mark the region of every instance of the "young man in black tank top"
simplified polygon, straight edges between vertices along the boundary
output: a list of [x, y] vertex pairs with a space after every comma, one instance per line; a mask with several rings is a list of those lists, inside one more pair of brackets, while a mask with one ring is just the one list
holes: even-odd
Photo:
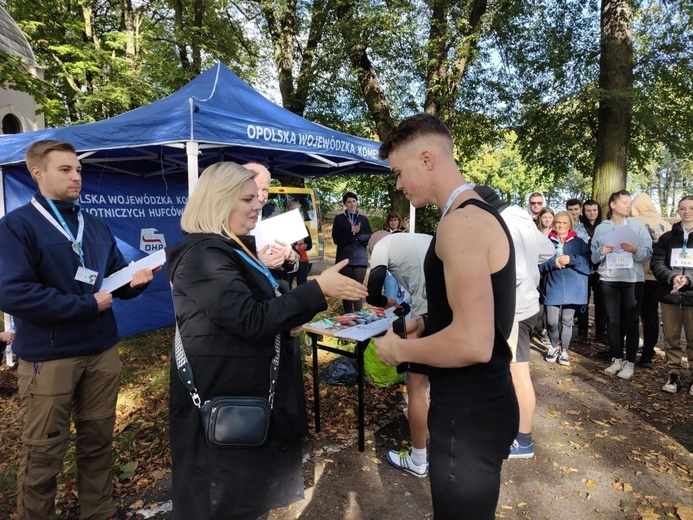
[[388, 159], [399, 188], [416, 208], [431, 203], [441, 208], [442, 217], [424, 263], [429, 306], [427, 318], [417, 317], [407, 321], [408, 339], [401, 339], [391, 331], [376, 342], [377, 353], [384, 362], [395, 365], [405, 361], [430, 365], [431, 404], [428, 418], [430, 437], [430, 475], [435, 519], [493, 519], [499, 494], [501, 465], [518, 430], [519, 411], [509, 369], [511, 354], [506, 340], [511, 330], [515, 308], [515, 261], [510, 236], [498, 213], [473, 192], [459, 172], [454, 159], [452, 138], [444, 124], [430, 114], [418, 114], [404, 120], [394, 128], [380, 148], [380, 158]]

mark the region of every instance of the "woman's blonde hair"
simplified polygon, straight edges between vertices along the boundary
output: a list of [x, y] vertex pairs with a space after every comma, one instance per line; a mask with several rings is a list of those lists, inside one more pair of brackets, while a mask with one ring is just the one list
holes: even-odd
[[217, 234], [228, 233], [228, 219], [233, 209], [239, 201], [241, 187], [245, 182], [254, 178], [256, 173], [233, 162], [220, 162], [206, 168], [199, 178], [194, 191], [190, 196], [184, 209], [181, 220], [181, 227], [185, 233], [212, 233]]

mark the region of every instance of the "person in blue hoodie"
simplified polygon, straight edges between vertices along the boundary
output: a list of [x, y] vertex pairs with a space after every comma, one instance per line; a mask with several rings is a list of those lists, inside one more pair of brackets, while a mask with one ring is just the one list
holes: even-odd
[[76, 433], [77, 488], [82, 518], [107, 519], [124, 517], [114, 503], [111, 471], [113, 432], [121, 366], [117, 348], [118, 336], [115, 318], [111, 308], [114, 297], [126, 299], [139, 295], [153, 278], [152, 269], [135, 271], [131, 282], [111, 293], [100, 289], [104, 278], [127, 266], [112, 233], [102, 220], [82, 210], [77, 203], [81, 190], [81, 166], [74, 147], [68, 143], [44, 140], [31, 145], [25, 155], [26, 165], [39, 188], [30, 201], [0, 219], [0, 287], [0, 308], [13, 315], [16, 333], [12, 348], [19, 359], [18, 378], [23, 425], [18, 474], [17, 506], [19, 519], [55, 517], [56, 482], [70, 438], [70, 421], [74, 421]]
[[[588, 278], [592, 270], [589, 262], [590, 250], [585, 241], [579, 238], [573, 229], [573, 220], [567, 210], [556, 213], [554, 220], [554, 229], [548, 234], [557, 252], [554, 257], [540, 265], [540, 272], [545, 276], [542, 291], [542, 302], [546, 308], [547, 327], [551, 345], [545, 358], [547, 362], [556, 362], [565, 366], [570, 366], [568, 353], [573, 331], [573, 320], [576, 310], [587, 305], [588, 299]], [[559, 339], [561, 343], [560, 353], [558, 347]]]
[[[372, 233], [371, 227], [367, 217], [358, 211], [358, 196], [352, 192], [346, 192], [343, 196], [344, 212], [335, 216], [332, 231], [332, 238], [337, 248], [335, 264], [348, 258], [349, 264], [341, 270], [342, 274], [360, 283], [364, 282], [369, 263], [366, 249]], [[343, 300], [344, 313], [357, 312], [363, 307], [364, 299], [354, 301]]]

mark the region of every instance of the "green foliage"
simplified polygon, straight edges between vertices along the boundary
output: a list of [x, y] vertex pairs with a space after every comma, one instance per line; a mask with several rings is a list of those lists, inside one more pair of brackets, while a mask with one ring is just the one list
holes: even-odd
[[[599, 1], [553, 0], [478, 3], [424, 0], [277, 2], [268, 0], [234, 3], [227, 0], [180, 2], [180, 21], [174, 15], [174, 3], [167, 0], [146, 0], [134, 4], [130, 13], [124, 11], [128, 3], [87, 0], [78, 2], [5, 0], [6, 8], [25, 32], [40, 64], [46, 68], [43, 84], [30, 76], [16, 58], [0, 60], [0, 81], [37, 96], [49, 127], [104, 119], [151, 102], [173, 92], [216, 60], [221, 60], [264, 92], [276, 95], [277, 47], [285, 42], [270, 38], [269, 13], [289, 26], [292, 46], [280, 50], [291, 55], [294, 88], [305, 79], [305, 117], [345, 132], [369, 138], [378, 138], [375, 114], [370, 112], [349, 53], [358, 45], [365, 49], [391, 118], [395, 121], [422, 109], [431, 98], [446, 107], [444, 117], [453, 134], [461, 170], [472, 180], [494, 186], [512, 201], [523, 203], [528, 192], [540, 189], [553, 201], [590, 194], [595, 160], [598, 103], [603, 94], [597, 88], [599, 69]], [[649, 171], [680, 171], [685, 176], [693, 148], [692, 10], [689, 1], [635, 3], [634, 38], [636, 56], [631, 149], [631, 182], [645, 189], [659, 189]], [[324, 179], [314, 183], [323, 193], [323, 210], [341, 211], [341, 193], [348, 188], [358, 193], [364, 210], [404, 209], [407, 201], [397, 196], [390, 176]], [[470, 34], [470, 10], [473, 5], [484, 8], [478, 32]], [[429, 41], [435, 9], [442, 9], [439, 19], [444, 21], [435, 42]], [[438, 81], [428, 82], [432, 64], [444, 71]], [[319, 40], [311, 42], [315, 22], [319, 21]], [[458, 65], [462, 69], [458, 87], [453, 73]]]
[[[201, 72], [186, 70], [181, 64], [177, 39], [184, 38], [183, 49], [188, 41], [198, 41], [203, 57], [199, 69], [206, 68], [217, 60], [226, 61], [244, 76], [254, 69], [254, 54], [258, 47], [246, 38], [239, 26], [240, 15], [235, 5], [220, 2], [207, 5], [204, 14], [204, 28], [197, 30], [191, 26], [192, 4], [184, 3], [183, 21], [185, 30], [176, 32], [171, 21], [171, 6], [159, 0], [149, 0], [136, 4], [131, 13], [123, 11], [123, 3], [96, 3], [88, 0], [73, 6], [56, 0], [39, 0], [35, 2], [7, 1], [7, 8], [27, 37], [40, 64], [45, 67], [45, 84], [19, 83], [19, 90], [46, 95], [37, 99], [44, 107], [47, 127], [81, 123], [105, 119], [144, 105], [168, 95]], [[125, 22], [128, 15], [134, 28], [130, 31]]]

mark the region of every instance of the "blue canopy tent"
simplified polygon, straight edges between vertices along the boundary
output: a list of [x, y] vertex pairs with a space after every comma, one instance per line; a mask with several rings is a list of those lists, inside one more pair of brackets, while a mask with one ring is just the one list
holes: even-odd
[[[376, 157], [379, 143], [345, 134], [311, 122], [276, 105], [251, 88], [223, 64], [218, 63], [168, 97], [124, 114], [98, 122], [0, 137], [0, 167], [2, 171], [2, 212], [8, 212], [28, 202], [36, 187], [27, 170], [22, 156], [30, 144], [39, 139], [53, 139], [72, 143], [78, 151], [83, 167], [83, 188], [79, 203], [84, 209], [103, 218], [112, 229], [127, 260], [134, 260], [181, 239], [179, 222], [188, 194], [193, 190], [200, 172], [209, 165], [221, 161], [249, 162], [254, 161], [266, 164], [275, 178], [309, 178], [339, 174], [379, 174], [388, 172], [387, 164]], [[163, 274], [158, 274], [149, 289], [136, 300], [114, 303], [121, 334], [127, 335], [173, 324], [173, 316], [170, 291]]]

